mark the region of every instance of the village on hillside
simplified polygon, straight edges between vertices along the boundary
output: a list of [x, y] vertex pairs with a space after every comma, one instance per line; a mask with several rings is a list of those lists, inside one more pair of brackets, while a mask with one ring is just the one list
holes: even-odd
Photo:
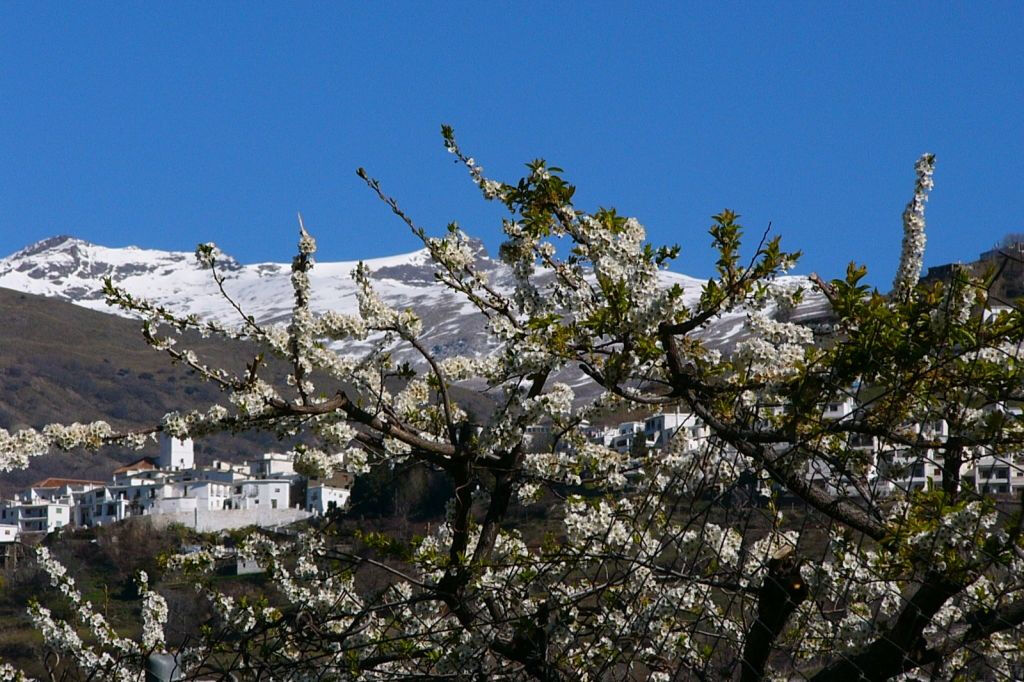
[[[850, 467], [849, 473], [834, 471], [829, 463], [812, 459], [806, 463], [806, 478], [810, 483], [828, 488], [830, 493], [845, 496], [889, 496], [895, 493], [929, 489], [941, 484], [943, 461], [941, 453], [925, 444], [945, 443], [949, 435], [949, 425], [942, 418], [922, 423], [907, 423], [905, 431], [909, 439], [918, 439], [923, 446], [911, 448], [904, 444], [887, 443], [877, 437], [850, 435], [847, 443], [848, 451], [858, 453], [858, 461], [868, 463], [863, 467]], [[712, 437], [710, 428], [690, 412], [677, 411], [656, 414], [641, 420], [623, 422], [613, 427], [584, 427], [589, 439], [627, 457], [639, 448], [656, 449], [688, 447], [683, 442], [688, 441], [691, 449]], [[1017, 494], [1024, 489], [1024, 457], [992, 453], [982, 447], [965, 456], [959, 470], [961, 484], [969, 486], [982, 495]], [[860, 404], [852, 397], [819, 406], [822, 420], [850, 421], [862, 416], [870, 406]], [[1022, 408], [997, 404], [977, 411], [980, 418], [992, 417], [997, 412], [1020, 416]], [[758, 411], [765, 418], [786, 413], [787, 405], [758, 405]], [[720, 457], [736, 457], [735, 450], [721, 443], [717, 451]], [[537, 426], [532, 429], [537, 434], [549, 432], [549, 427]], [[766, 488], [754, 492], [760, 496], [770, 495], [771, 491]], [[779, 452], [789, 447], [780, 445]]]
[[67, 527], [90, 527], [106, 525], [134, 517], [148, 517], [158, 526], [179, 523], [203, 532], [257, 525], [265, 527], [281, 525], [343, 509], [348, 502], [352, 481], [351, 474], [338, 473], [328, 480], [309, 479], [295, 472], [291, 456], [283, 454], [265, 454], [260, 458], [237, 464], [214, 460], [210, 466], [196, 466], [192, 439], [180, 440], [161, 435], [159, 457], [144, 457], [115, 470], [109, 482], [58, 478], [45, 479], [16, 494], [12, 499], [0, 500], [0, 543], [13, 542], [27, 536], [44, 534]]
[[[271, 452], [238, 465], [215, 459], [210, 466], [196, 466], [192, 441], [161, 436], [159, 457], [144, 457], [114, 470], [110, 482], [49, 477], [0, 502], [0, 544], [61, 529], [102, 526], [134, 517], [147, 517], [159, 528], [176, 522], [204, 533], [248, 526], [274, 527], [347, 508], [354, 477], [343, 471], [326, 480], [309, 479], [295, 472], [291, 456]], [[942, 477], [942, 455], [932, 450], [885, 443], [874, 437], [851, 436], [848, 446], [867, 466], [837, 477], [828, 463], [809, 459], [806, 465], [806, 480], [847, 496], [887, 496], [899, 491], [928, 490]], [[710, 428], [691, 412], [665, 412], [611, 426], [583, 425], [587, 440], [615, 452], [627, 460], [641, 449], [698, 448], [712, 437]], [[1024, 490], [1024, 461], [979, 451], [960, 466], [961, 481], [985, 495], [1011, 494]], [[948, 426], [943, 419], [907, 426], [907, 432], [918, 436], [922, 442], [941, 443], [948, 437]], [[850, 420], [865, 408], [850, 397], [821, 407], [823, 420]], [[543, 423], [527, 427], [528, 436], [536, 443], [550, 439], [552, 425]], [[782, 415], [785, 405], [760, 406], [762, 415]], [[995, 406], [982, 411], [1021, 414], [1020, 407]], [[762, 484], [753, 491], [753, 498], [766, 499], [772, 492]], [[718, 457], [735, 457], [735, 451], [719, 443]]]

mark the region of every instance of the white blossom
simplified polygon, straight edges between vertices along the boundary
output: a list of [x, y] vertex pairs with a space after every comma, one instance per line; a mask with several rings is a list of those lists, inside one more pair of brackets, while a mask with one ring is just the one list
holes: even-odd
[[898, 299], [905, 299], [918, 281], [921, 272], [925, 247], [925, 204], [928, 198], [928, 194], [934, 185], [933, 177], [935, 158], [933, 154], [923, 154], [916, 163], [915, 168], [917, 178], [914, 193], [903, 214], [903, 226], [904, 232], [902, 249], [898, 267], [893, 284], [893, 296]]

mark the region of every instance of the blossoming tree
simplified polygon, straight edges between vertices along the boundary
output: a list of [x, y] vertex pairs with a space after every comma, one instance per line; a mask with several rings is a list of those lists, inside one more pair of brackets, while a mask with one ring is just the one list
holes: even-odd
[[[720, 260], [695, 304], [679, 287], [661, 287], [658, 275], [679, 249], [649, 245], [641, 224], [607, 209], [589, 213], [573, 205], [574, 186], [540, 160], [515, 185], [488, 179], [445, 127], [443, 140], [488, 200], [507, 207], [501, 258], [514, 275], [514, 287], [501, 287], [477, 267], [467, 237], [453, 224], [442, 237], [430, 236], [362, 169], [358, 175], [423, 242], [434, 262], [437, 280], [479, 311], [499, 350], [486, 357], [439, 356], [420, 342], [421, 324], [413, 310], [392, 310], [376, 295], [366, 268], [355, 268], [360, 314], [314, 313], [309, 305], [315, 242], [302, 225], [292, 271], [295, 309], [287, 326], [263, 325], [242, 311], [235, 327], [176, 315], [107, 284], [110, 300], [143, 316], [146, 341], [225, 390], [229, 404], [166, 416], [161, 424], [126, 434], [99, 423], [0, 433], [0, 459], [7, 470], [55, 448], [139, 445], [158, 431], [180, 438], [224, 430], [265, 429], [304, 438], [294, 455], [297, 469], [314, 476], [414, 461], [444, 474], [453, 483], [445, 523], [386, 562], [350, 551], [312, 530], [285, 544], [254, 535], [242, 550], [268, 567], [275, 587], [267, 602], [235, 601], [196, 578], [218, 617], [203, 639], [175, 652], [180, 674], [195, 678], [294, 679], [791, 679], [837, 680], [1016, 675], [1021, 669], [1024, 577], [1020, 516], [977, 490], [965, 476], [986, 462], [1011, 460], [1024, 441], [1019, 348], [1024, 333], [1022, 312], [989, 296], [987, 282], [959, 272], [949, 284], [921, 284], [925, 202], [932, 185], [933, 156], [918, 160], [915, 193], [904, 214], [903, 252], [891, 294], [883, 295], [862, 284], [865, 270], [851, 265], [843, 279], [779, 280], [799, 255], [782, 251], [778, 238], [761, 241], [749, 263], [740, 261], [740, 226], [730, 210], [715, 216], [710, 232]], [[125, 640], [77, 593], [72, 577], [44, 551], [38, 559], [57, 587], [78, 606], [79, 623], [60, 622], [41, 606], [32, 611], [48, 645], [85, 676], [136, 680], [149, 654], [165, 651], [166, 604], [142, 576], [143, 639]], [[687, 411], [708, 428], [706, 437], [681, 428], [664, 447], [622, 455], [587, 439], [582, 428], [589, 420], [620, 407]], [[174, 332], [186, 329], [251, 341], [288, 362], [288, 385], [271, 385], [258, 356], [242, 376], [214, 366], [176, 343]], [[526, 539], [513, 522], [518, 509], [544, 499], [558, 528], [542, 540]], [[832, 322], [812, 329], [786, 320], [802, 295], [825, 296]], [[746, 331], [732, 349], [714, 350], [704, 333], [716, 320], [743, 312]], [[496, 398], [493, 414], [473, 416], [455, 397], [456, 385], [486, 390]], [[201, 573], [217, 553], [210, 551], [171, 559], [167, 570]], [[382, 590], [360, 589], [356, 577], [370, 565], [390, 578]], [[205, 243], [196, 252], [224, 292], [216, 247]], [[920, 491], [905, 485], [908, 467], [923, 463], [933, 474]], [[598, 388], [583, 399], [561, 380], [575, 372]], [[554, 438], [535, 449], [526, 427], [550, 422]], [[400, 348], [419, 355], [411, 367], [393, 359]], [[346, 388], [326, 395], [316, 385], [322, 377]], [[366, 352], [346, 352], [345, 340], [370, 341]], [[837, 417], [826, 414], [835, 402], [855, 406]], [[739, 489], [761, 490], [743, 505]]]

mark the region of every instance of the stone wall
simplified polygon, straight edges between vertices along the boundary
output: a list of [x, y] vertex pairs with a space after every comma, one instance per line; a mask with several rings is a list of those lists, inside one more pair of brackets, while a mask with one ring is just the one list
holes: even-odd
[[156, 528], [164, 528], [172, 524], [180, 524], [201, 532], [214, 532], [241, 528], [253, 525], [264, 527], [284, 525], [308, 518], [313, 514], [304, 510], [292, 509], [232, 509], [230, 510], [197, 510], [193, 512], [154, 514], [146, 516]]

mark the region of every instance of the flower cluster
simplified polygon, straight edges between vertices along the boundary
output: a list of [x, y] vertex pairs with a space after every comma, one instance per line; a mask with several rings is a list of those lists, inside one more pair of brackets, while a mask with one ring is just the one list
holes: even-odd
[[217, 430], [221, 423], [228, 415], [228, 410], [221, 405], [213, 405], [204, 412], [194, 410], [183, 414], [176, 412], [167, 413], [163, 418], [161, 426], [164, 432], [178, 439], [183, 439], [204, 434]]
[[115, 434], [109, 424], [101, 420], [88, 424], [74, 423], [69, 425], [51, 424], [45, 427], [41, 432], [34, 429], [23, 429], [13, 433], [0, 428], [0, 471], [8, 471], [27, 467], [30, 457], [44, 455], [52, 449], [68, 451], [79, 447], [94, 450], [111, 441], [130, 440], [129, 445], [138, 445], [138, 439]]
[[351, 473], [366, 473], [368, 469], [366, 451], [359, 448], [348, 448], [342, 452], [331, 454], [317, 448], [305, 447], [288, 454], [292, 455], [296, 472], [309, 478], [318, 479], [327, 479], [340, 470], [345, 470]]
[[904, 232], [902, 248], [898, 268], [893, 283], [893, 295], [899, 300], [906, 299], [917, 283], [921, 272], [925, 247], [925, 206], [929, 192], [934, 186], [933, 178], [935, 159], [934, 154], [925, 154], [920, 157], [915, 166], [916, 180], [914, 193], [903, 214], [903, 226]]
[[155, 650], [162, 649], [165, 643], [164, 627], [168, 618], [168, 606], [164, 597], [149, 587], [148, 576], [143, 570], [138, 577], [138, 581], [142, 602], [143, 625], [142, 630], [142, 647], [148, 650]]
[[201, 267], [208, 269], [213, 267], [218, 259], [223, 255], [219, 248], [212, 242], [200, 243], [196, 248], [195, 253], [196, 258]]
[[412, 310], [396, 311], [387, 306], [374, 290], [370, 281], [369, 272], [365, 264], [360, 263], [352, 274], [353, 279], [357, 285], [357, 298], [361, 317], [369, 328], [384, 331], [391, 331], [399, 334], [404, 338], [412, 338], [418, 336], [422, 329], [422, 323]]
[[433, 257], [448, 270], [461, 271], [474, 263], [476, 259], [473, 249], [467, 237], [461, 230], [453, 229], [442, 238], [429, 238], [428, 247]]
[[742, 379], [771, 380], [784, 379], [797, 371], [807, 348], [813, 344], [813, 333], [805, 326], [793, 323], [776, 321], [763, 312], [757, 312], [749, 315], [747, 324], [751, 337], [739, 343], [733, 362], [746, 368], [747, 376]]
[[[34, 624], [41, 632], [46, 643], [55, 650], [71, 657], [84, 670], [95, 671], [105, 679], [128, 682], [137, 680], [142, 662], [139, 657], [145, 652], [135, 640], [120, 637], [103, 615], [93, 609], [92, 604], [84, 599], [64, 566], [54, 559], [46, 547], [37, 547], [36, 552], [37, 565], [48, 575], [51, 584], [73, 605], [80, 625], [86, 628], [91, 639], [97, 642], [101, 650], [86, 644], [75, 628], [69, 622], [56, 620], [50, 610], [35, 602], [30, 605], [29, 614]], [[159, 606], [154, 598], [153, 609], [144, 612], [144, 618], [156, 618], [159, 614]]]

